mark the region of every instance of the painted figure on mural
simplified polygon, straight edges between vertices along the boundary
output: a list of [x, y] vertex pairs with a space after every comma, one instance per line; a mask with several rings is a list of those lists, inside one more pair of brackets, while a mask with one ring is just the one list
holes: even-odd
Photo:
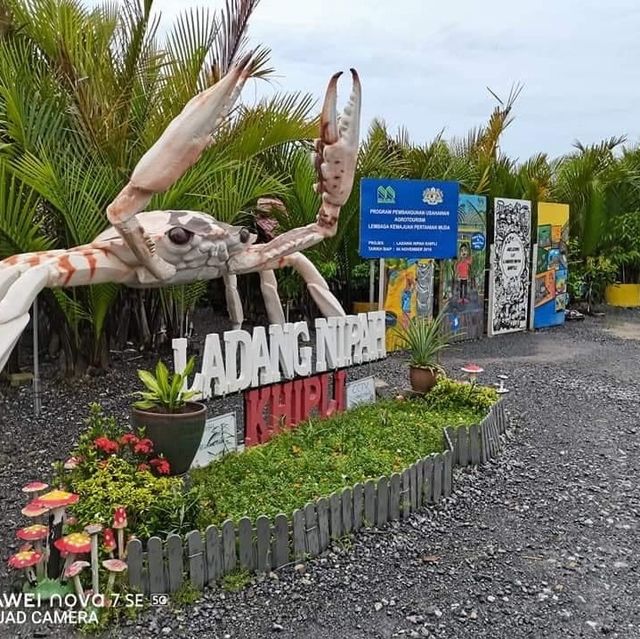
[[449, 341], [480, 338], [484, 331], [484, 267], [486, 259], [486, 219], [487, 201], [483, 196], [460, 194], [458, 206], [458, 224], [457, 257], [442, 262], [440, 272], [440, 306], [444, 319], [444, 327]]
[[401, 305], [403, 326], [408, 326], [411, 318], [412, 310], [412, 301], [415, 288], [415, 282], [413, 278], [408, 276], [406, 279], [405, 287], [402, 293]]
[[468, 283], [470, 276], [472, 264], [472, 258], [469, 244], [467, 242], [463, 242], [460, 246], [459, 251], [459, 256], [456, 262], [455, 267], [456, 278], [458, 282], [458, 292], [460, 302], [464, 304], [468, 301]]

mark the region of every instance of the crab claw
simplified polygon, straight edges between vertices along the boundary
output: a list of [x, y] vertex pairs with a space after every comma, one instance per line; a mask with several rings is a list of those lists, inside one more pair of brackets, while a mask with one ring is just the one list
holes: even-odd
[[320, 137], [315, 140], [315, 153], [313, 159], [318, 175], [318, 182], [313, 186], [322, 199], [321, 206], [315, 221], [305, 226], [288, 230], [265, 244], [255, 245], [241, 254], [232, 256], [227, 263], [230, 273], [237, 274], [258, 270], [270, 270], [282, 267], [284, 258], [315, 245], [327, 238], [335, 235], [341, 207], [345, 204], [350, 195], [353, 186], [358, 155], [360, 129], [361, 95], [361, 85], [356, 69], [351, 69], [353, 82], [351, 95], [340, 118], [336, 112], [337, 95], [337, 83], [342, 73], [333, 74], [329, 82], [320, 118]]
[[360, 132], [361, 88], [359, 77], [355, 69], [351, 69], [352, 79], [352, 92], [341, 116], [337, 115], [336, 109], [337, 95], [337, 84], [341, 73], [334, 74], [329, 82], [321, 114], [320, 129], [320, 138], [315, 141], [316, 152], [314, 161], [318, 175], [318, 181], [314, 188], [322, 197], [322, 205], [317, 221], [322, 226], [333, 228], [337, 222], [340, 207], [345, 204], [352, 190], [356, 167]]
[[156, 254], [154, 242], [145, 233], [135, 215], [145, 208], [153, 195], [169, 188], [199, 159], [202, 153], [210, 144], [214, 131], [228, 114], [239, 94], [249, 74], [252, 52], [246, 56], [213, 86], [197, 95], [188, 102], [178, 116], [172, 120], [155, 144], [145, 153], [136, 166], [128, 183], [107, 209], [107, 217], [144, 267], [160, 280], [167, 280], [175, 274], [175, 268]]

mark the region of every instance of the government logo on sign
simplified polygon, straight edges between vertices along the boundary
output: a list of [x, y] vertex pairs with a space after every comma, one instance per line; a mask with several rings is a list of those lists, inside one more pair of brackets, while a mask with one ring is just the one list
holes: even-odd
[[389, 186], [379, 186], [377, 190], [377, 204], [395, 204], [396, 195], [393, 187]]
[[435, 187], [431, 187], [423, 190], [422, 202], [431, 205], [436, 205], [442, 203], [444, 199], [443, 191], [440, 189]]

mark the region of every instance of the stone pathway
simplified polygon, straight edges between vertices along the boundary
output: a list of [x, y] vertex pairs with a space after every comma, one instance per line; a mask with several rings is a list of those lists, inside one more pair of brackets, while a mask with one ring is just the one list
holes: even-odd
[[[325, 556], [254, 583], [238, 594], [211, 590], [196, 604], [177, 611], [162, 606], [111, 632], [112, 637], [250, 638], [365, 639], [396, 637], [479, 638], [597, 637], [640, 638], [639, 536], [640, 492], [637, 479], [640, 472], [640, 315], [623, 313], [547, 331], [486, 339], [449, 352], [444, 365], [453, 372], [464, 362], [475, 361], [487, 369], [482, 381], [493, 382], [497, 373], [509, 374], [508, 408], [519, 426], [500, 460], [478, 470], [458, 471], [455, 497], [445, 505], [384, 529], [365, 532], [334, 546]], [[33, 636], [33, 629], [17, 629], [5, 636]]]

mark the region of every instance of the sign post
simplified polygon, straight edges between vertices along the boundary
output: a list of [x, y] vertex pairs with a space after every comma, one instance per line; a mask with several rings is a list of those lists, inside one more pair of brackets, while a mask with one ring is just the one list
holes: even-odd
[[[378, 309], [386, 311], [385, 321], [387, 326], [387, 350], [394, 349], [393, 328], [396, 324], [406, 325], [413, 316], [430, 317], [432, 313], [433, 263], [427, 260], [455, 258], [457, 254], [459, 184], [455, 182], [420, 180], [377, 179], [365, 178], [360, 183], [360, 232], [359, 253], [362, 258], [379, 259], [379, 288]], [[370, 301], [373, 301], [373, 286], [370, 279]], [[390, 272], [385, 272], [385, 260], [389, 260]], [[388, 274], [389, 287], [385, 281]]]
[[457, 182], [450, 182], [419, 180], [390, 180], [365, 178], [361, 180], [360, 257], [367, 258], [444, 259], [456, 257], [457, 245], [457, 217], [459, 186]]
[[39, 341], [38, 318], [38, 301], [36, 296], [33, 303], [33, 315], [32, 319], [33, 325], [33, 350], [34, 366], [33, 385], [34, 407], [34, 412], [35, 416], [40, 416], [41, 410], [40, 380], [39, 371]]

